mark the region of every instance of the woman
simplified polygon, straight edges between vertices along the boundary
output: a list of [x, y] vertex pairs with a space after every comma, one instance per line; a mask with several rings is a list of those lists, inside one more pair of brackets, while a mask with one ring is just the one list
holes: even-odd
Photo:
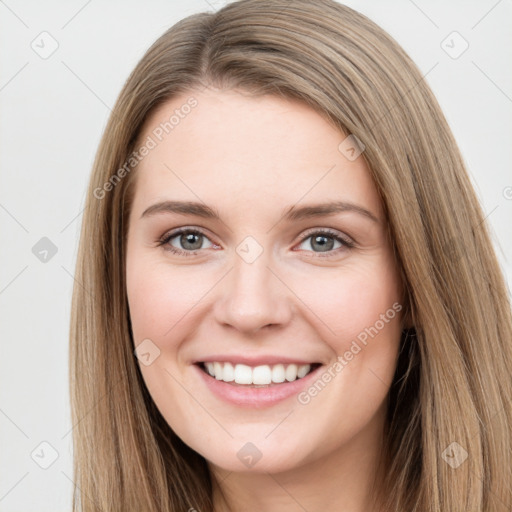
[[131, 74], [120, 95], [100, 145], [90, 183], [78, 257], [71, 334], [71, 383], [76, 481], [75, 510], [171, 511], [282, 510], [503, 511], [511, 509], [512, 324], [507, 294], [480, 209], [452, 135], [436, 101], [415, 65], [394, 41], [366, 17], [332, 1], [245, 0], [228, 5], [216, 14], [198, 14], [182, 20], [155, 42]]

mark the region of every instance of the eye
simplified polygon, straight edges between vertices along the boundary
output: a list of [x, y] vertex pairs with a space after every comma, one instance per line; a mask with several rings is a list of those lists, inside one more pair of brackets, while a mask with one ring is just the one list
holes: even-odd
[[299, 246], [306, 246], [301, 249], [311, 252], [318, 253], [327, 253], [325, 254], [319, 254], [319, 256], [328, 257], [341, 251], [352, 248], [355, 246], [353, 241], [337, 232], [326, 229], [307, 233], [303, 236]]
[[[162, 246], [165, 250], [178, 255], [187, 256], [196, 255], [200, 250], [213, 247], [218, 248], [221, 247], [211, 242], [207, 236], [201, 230], [194, 228], [188, 228], [184, 227], [165, 234], [158, 242], [158, 246]], [[354, 242], [346, 236], [334, 231], [327, 229], [311, 231], [302, 236], [299, 248], [308, 252], [312, 252], [321, 257], [328, 257], [336, 255], [340, 252], [355, 246]]]
[[[170, 233], [166, 233], [159, 241], [158, 245], [173, 253], [186, 256], [195, 255], [199, 250], [214, 246], [214, 245], [206, 236], [203, 232], [197, 229], [187, 228], [181, 228]], [[204, 245], [204, 241], [208, 241], [210, 245]]]

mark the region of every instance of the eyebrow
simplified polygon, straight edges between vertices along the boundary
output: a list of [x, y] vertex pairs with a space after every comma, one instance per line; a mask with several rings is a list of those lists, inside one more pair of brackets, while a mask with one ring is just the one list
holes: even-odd
[[[296, 221], [316, 217], [333, 215], [338, 213], [351, 212], [361, 215], [379, 224], [378, 217], [365, 208], [350, 202], [342, 201], [334, 201], [332, 202], [315, 204], [299, 207], [291, 206], [284, 210], [283, 219], [289, 221]], [[168, 213], [174, 213], [186, 215], [194, 215], [204, 218], [221, 220], [219, 212], [214, 208], [202, 203], [190, 201], [162, 201], [149, 207], [142, 213], [141, 218], [152, 216], [157, 214]]]

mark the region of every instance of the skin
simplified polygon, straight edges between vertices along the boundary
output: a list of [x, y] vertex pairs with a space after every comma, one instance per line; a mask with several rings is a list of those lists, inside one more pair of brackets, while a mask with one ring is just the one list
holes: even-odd
[[[161, 352], [151, 365], [139, 365], [150, 394], [165, 419], [186, 444], [205, 457], [218, 482], [214, 495], [216, 510], [228, 510], [220, 495], [237, 511], [311, 510], [357, 512], [379, 510], [369, 500], [373, 478], [379, 483], [381, 475], [376, 469], [382, 445], [387, 395], [396, 366], [402, 322], [398, 312], [308, 404], [300, 404], [295, 396], [268, 407], [239, 407], [221, 400], [210, 392], [191, 363], [209, 354], [285, 354], [323, 363], [327, 369], [350, 348], [357, 336], [401, 300], [399, 274], [391, 249], [382, 205], [363, 156], [351, 161], [337, 148], [346, 136], [308, 106], [296, 101], [270, 96], [253, 97], [243, 92], [209, 88], [174, 97], [152, 113], [139, 137], [142, 142], [193, 94], [199, 104], [139, 163], [127, 241], [127, 291], [135, 346], [148, 338]], [[291, 221], [281, 219], [286, 208], [340, 200], [356, 204], [374, 214], [376, 221], [353, 211]], [[222, 221], [168, 212], [140, 217], [153, 204], [170, 199], [201, 202], [219, 210]], [[198, 228], [206, 234], [200, 249], [193, 251], [178, 234], [166, 243], [193, 255], [173, 254], [158, 242], [167, 232], [180, 227]], [[333, 249], [324, 253], [315, 242], [315, 234], [329, 228], [355, 244], [351, 249], [328, 237]], [[246, 262], [235, 249], [248, 235], [254, 238], [264, 251], [253, 263]], [[263, 455], [250, 469], [236, 455], [250, 441]], [[313, 235], [301, 242], [301, 234]]]

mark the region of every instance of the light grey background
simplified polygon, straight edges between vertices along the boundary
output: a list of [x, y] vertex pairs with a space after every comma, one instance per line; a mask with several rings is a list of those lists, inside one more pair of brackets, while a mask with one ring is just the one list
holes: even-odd
[[[68, 335], [71, 294], [78, 238], [86, 185], [97, 145], [116, 98], [127, 76], [149, 45], [171, 25], [191, 13], [217, 9], [227, 2], [210, 0], [164, 1], [34, 1], [0, 0], [0, 223], [1, 233], [0, 288], [1, 336], [0, 387], [0, 512], [70, 510], [72, 486], [71, 426], [68, 401]], [[445, 1], [409, 0], [380, 1], [353, 0], [344, 2], [370, 17], [395, 37], [417, 63], [438, 98], [458, 142], [493, 232], [503, 268], [511, 283], [512, 225], [512, 56], [512, 0]], [[58, 250], [53, 256], [36, 245], [45, 236]], [[57, 43], [56, 52], [47, 55]]]

